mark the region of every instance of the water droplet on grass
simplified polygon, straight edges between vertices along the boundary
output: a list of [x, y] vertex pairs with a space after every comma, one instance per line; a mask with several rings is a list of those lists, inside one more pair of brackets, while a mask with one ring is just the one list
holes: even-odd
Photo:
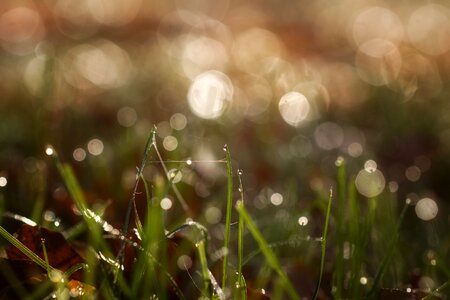
[[308, 223], [308, 218], [305, 216], [301, 216], [298, 220], [299, 225], [302, 226], [306, 226]]
[[52, 269], [49, 273], [48, 275], [50, 280], [55, 283], [58, 283], [63, 281], [63, 273], [61, 271], [54, 269]]
[[55, 152], [53, 146], [49, 145], [48, 145], [45, 150], [46, 155], [50, 156], [54, 155]]
[[192, 166], [193, 162], [191, 159], [187, 159], [186, 164], [190, 166], [191, 164]]
[[367, 172], [372, 173], [376, 171], [377, 169], [377, 164], [376, 162], [372, 160], [369, 160], [365, 162], [364, 167], [364, 168]]
[[223, 151], [226, 152], [228, 151], [228, 147], [226, 143], [223, 147]]
[[241, 176], [243, 175], [243, 170], [242, 169], [238, 169], [238, 175]]
[[345, 162], [344, 158], [341, 156], [340, 156], [336, 159], [335, 164], [337, 167], [342, 166]]

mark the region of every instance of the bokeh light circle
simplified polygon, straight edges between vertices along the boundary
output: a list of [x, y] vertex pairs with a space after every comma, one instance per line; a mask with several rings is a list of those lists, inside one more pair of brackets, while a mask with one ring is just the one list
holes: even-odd
[[355, 62], [360, 78], [366, 82], [375, 86], [380, 86], [385, 85], [395, 80], [398, 76], [400, 72], [402, 64], [402, 57], [396, 45], [387, 40], [376, 38], [368, 41], [359, 46], [355, 59]]
[[450, 49], [450, 9], [442, 5], [436, 4], [429, 4], [416, 9], [411, 15], [407, 27], [408, 37], [413, 46], [424, 53], [432, 55], [439, 55], [444, 53]]
[[358, 45], [360, 45], [372, 39], [380, 38], [388, 40], [396, 44], [403, 40], [404, 32], [402, 23], [399, 17], [393, 12], [387, 8], [374, 6], [363, 9], [356, 17], [353, 23], [352, 34], [353, 41]]
[[356, 189], [357, 189], [359, 193], [369, 198], [376, 197], [382, 193], [385, 187], [385, 179], [383, 174], [380, 170], [375, 170], [369, 173], [366, 169], [362, 169], [358, 174], [355, 180]]
[[226, 108], [226, 104], [232, 100], [233, 92], [234, 90], [231, 81], [228, 76], [221, 72], [213, 70], [202, 73], [196, 77], [190, 86], [187, 97], [190, 108], [193, 113], [199, 117], [205, 119], [215, 119], [221, 116]]
[[281, 115], [284, 121], [290, 125], [295, 127], [299, 125], [303, 121], [306, 119], [310, 110], [310, 105], [308, 101], [304, 95], [300, 93], [296, 92], [289, 92], [283, 96], [280, 100], [278, 107]]
[[431, 220], [435, 218], [437, 214], [439, 209], [437, 204], [433, 199], [429, 198], [423, 198], [418, 201], [415, 207], [415, 210], [417, 217], [425, 221], [427, 221]]

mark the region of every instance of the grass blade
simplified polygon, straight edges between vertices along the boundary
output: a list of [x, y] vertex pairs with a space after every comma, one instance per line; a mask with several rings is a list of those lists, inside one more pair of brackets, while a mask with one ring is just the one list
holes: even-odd
[[223, 149], [226, 153], [227, 173], [227, 196], [226, 219], [225, 230], [224, 245], [224, 249], [226, 249], [223, 259], [222, 278], [222, 289], [225, 289], [226, 285], [227, 275], [229, 244], [230, 235], [231, 219], [232, 210], [233, 182], [232, 172], [231, 157], [230, 152], [226, 144]]
[[[135, 207], [135, 200], [137, 192], [139, 181], [140, 180], [144, 170], [149, 151], [154, 144], [155, 140], [156, 128], [154, 127], [151, 132], [146, 142], [144, 150], [143, 156], [140, 167], [138, 169], [134, 186], [132, 195], [130, 200], [128, 204], [127, 210], [123, 227], [123, 233], [126, 235], [128, 231], [128, 228], [130, 220], [132, 208]], [[122, 255], [124, 244], [123, 244], [119, 253], [118, 258]]]
[[32, 251], [16, 238], [12, 235], [5, 229], [1, 226], [0, 227], [0, 235], [25, 255], [32, 261], [47, 271], [54, 269], [45, 261]]
[[288, 293], [291, 299], [300, 300], [300, 297], [292, 284], [283, 270], [277, 258], [258, 229], [250, 216], [241, 202], [240, 201], [236, 204], [236, 208], [240, 216], [241, 216], [250, 232], [264, 255], [268, 264], [279, 276], [283, 286]]
[[443, 284], [427, 295], [426, 297], [422, 298], [422, 300], [428, 300], [435, 299], [433, 298], [439, 296], [439, 293], [443, 291], [445, 289], [450, 286], [450, 280], [449, 280]]
[[196, 245], [200, 261], [201, 268], [204, 285], [203, 286], [203, 294], [210, 298], [210, 297], [212, 293], [210, 286], [209, 272], [207, 260], [206, 255], [205, 242], [202, 240], [203, 241], [199, 241]]
[[344, 260], [343, 256], [344, 248], [345, 227], [344, 220], [345, 200], [346, 192], [346, 170], [345, 161], [343, 157], [338, 157], [335, 163], [337, 167], [337, 196], [336, 219], [336, 249], [335, 262], [333, 276], [334, 286], [336, 287], [334, 296], [339, 299], [343, 297], [344, 279]]
[[329, 219], [331, 210], [331, 206], [333, 194], [332, 189], [330, 189], [328, 204], [325, 221], [324, 230], [322, 239], [321, 252], [320, 269], [319, 273], [319, 277], [315, 290], [314, 294], [312, 299], [316, 299], [319, 291], [323, 275], [324, 266], [327, 242], [327, 238]]
[[402, 210], [398, 221], [396, 226], [396, 230], [389, 244], [388, 251], [384, 257], [375, 277], [374, 282], [368, 294], [366, 295], [368, 299], [377, 289], [386, 269], [386, 268], [392, 259], [394, 255], [396, 249], [396, 245], [398, 241], [400, 234], [400, 228], [402, 224], [407, 210], [409, 206], [409, 198], [405, 204]]
[[[238, 273], [237, 283], [239, 299], [243, 299], [243, 300], [247, 299], [246, 286], [246, 282], [244, 277], [242, 273], [243, 261], [243, 255], [244, 233], [244, 222], [243, 218], [239, 214], [238, 227], [238, 269], [237, 273]], [[242, 174], [243, 174], [242, 170], [238, 170], [237, 174], [238, 176], [239, 184], [240, 200], [242, 204], [240, 205], [244, 206], [244, 195], [242, 181]]]

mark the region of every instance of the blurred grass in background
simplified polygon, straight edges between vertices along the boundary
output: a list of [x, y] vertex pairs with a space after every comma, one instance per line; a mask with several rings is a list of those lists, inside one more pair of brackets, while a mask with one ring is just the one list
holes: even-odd
[[[227, 182], [222, 145], [229, 144], [235, 169], [244, 169], [246, 205], [267, 240], [277, 245], [277, 254], [298, 288], [313, 292], [321, 245], [303, 241], [322, 235], [328, 190], [337, 184], [336, 160], [345, 159], [346, 173], [341, 175], [340, 206], [333, 204], [335, 219], [330, 225], [337, 235], [329, 234], [330, 255], [325, 266], [324, 283], [330, 288], [338, 280], [356, 293], [365, 288], [353, 285], [360, 280], [363, 286], [375, 280], [376, 272], [370, 265], [352, 266], [368, 273], [367, 278], [346, 278], [345, 265], [331, 265], [334, 252], [349, 259], [353, 245], [365, 242], [355, 235], [358, 224], [377, 221], [381, 227], [375, 240], [381, 241], [395, 229], [404, 202], [408, 198], [416, 208], [407, 210], [394, 259], [400, 263], [393, 266], [383, 287], [434, 288], [448, 280], [448, 273], [434, 270], [430, 263], [437, 255], [445, 267], [449, 265], [449, 240], [450, 112], [449, 91], [450, 69], [450, 7], [446, 1], [427, 2], [315, 1], [151, 1], [4, 1], [0, 5], [0, 191], [3, 210], [53, 222], [57, 219], [62, 229], [74, 224], [78, 218], [73, 212], [73, 204], [52, 162], [45, 158], [44, 151], [50, 143], [65, 161], [72, 163], [90, 206], [112, 201], [104, 217], [120, 229], [144, 145], [152, 126], [156, 125], [162, 151], [173, 179], [191, 209], [189, 216], [208, 226], [213, 245], [221, 245], [224, 231]], [[172, 194], [165, 199], [168, 224], [181, 224], [188, 217]], [[144, 179], [154, 183], [161, 175], [162, 167], [153, 154], [143, 172]], [[269, 272], [257, 262], [244, 273], [260, 281], [251, 283], [258, 287], [265, 286]], [[374, 258], [380, 263], [388, 244], [374, 244]], [[342, 268], [342, 279], [330, 278], [334, 267]], [[353, 221], [348, 238], [343, 223]], [[367, 210], [372, 219], [363, 221]], [[256, 244], [244, 248], [257, 249]]]

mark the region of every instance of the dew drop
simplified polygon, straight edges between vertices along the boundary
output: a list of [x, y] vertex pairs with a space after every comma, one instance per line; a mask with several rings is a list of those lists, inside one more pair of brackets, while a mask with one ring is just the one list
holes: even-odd
[[377, 169], [377, 163], [373, 160], [370, 160], [366, 161], [364, 165], [364, 169], [368, 172], [371, 173], [375, 172]]
[[366, 285], [368, 281], [367, 278], [368, 277], [361, 277], [360, 280], [360, 282], [362, 285]]
[[242, 169], [238, 169], [238, 175], [241, 176], [243, 175], [243, 170]]
[[335, 164], [337, 167], [342, 166], [345, 162], [344, 158], [341, 156], [340, 156], [336, 159]]
[[191, 164], [192, 166], [193, 162], [191, 159], [187, 159], [186, 164], [190, 166]]
[[54, 148], [50, 145], [48, 145], [45, 150], [46, 155], [50, 156], [54, 155]]
[[302, 226], [306, 226], [308, 223], [308, 218], [305, 216], [301, 216], [298, 220], [299, 225]]
[[50, 280], [55, 283], [62, 282], [63, 280], [63, 273], [61, 271], [54, 269], [52, 269], [49, 273], [48, 275]]
[[223, 147], [223, 151], [226, 152], [228, 151], [228, 147], [226, 143]]
[[7, 180], [6, 178], [2, 176], [1, 178], [0, 176], [0, 187], [5, 187], [7, 184]]

